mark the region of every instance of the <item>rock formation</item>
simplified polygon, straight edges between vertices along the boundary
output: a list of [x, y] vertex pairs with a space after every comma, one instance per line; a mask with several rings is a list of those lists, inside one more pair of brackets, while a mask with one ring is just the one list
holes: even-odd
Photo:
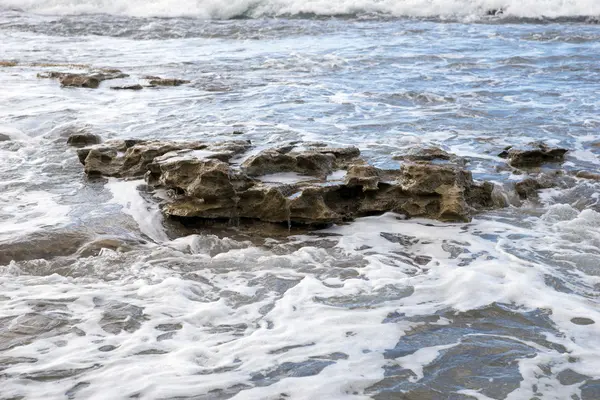
[[136, 91], [144, 89], [143, 88], [143, 86], [139, 84], [134, 84], [132, 85], [114, 86], [111, 87], [111, 89], [116, 90], [132, 90]]
[[190, 83], [190, 81], [188, 80], [176, 79], [168, 78], [170, 79], [165, 79], [157, 77], [148, 77], [150, 86], [179, 86], [181, 85]]
[[87, 73], [69, 73], [52, 71], [38, 74], [38, 78], [58, 79], [62, 87], [98, 88], [101, 82], [107, 80], [119, 79], [128, 77], [129, 75], [123, 73], [119, 70], [113, 69], [101, 69], [103, 70], [94, 71]]
[[568, 150], [561, 148], [552, 148], [540, 142], [536, 142], [520, 148], [508, 147], [498, 155], [500, 158], [506, 158], [509, 164], [515, 168], [526, 167], [538, 167], [545, 163], [554, 162], [562, 162]]
[[70, 135], [67, 141], [67, 144], [74, 147], [83, 147], [91, 145], [100, 144], [101, 140], [99, 136], [94, 134], [82, 132], [83, 133], [78, 133]]
[[492, 195], [493, 185], [487, 182], [479, 184], [473, 181], [471, 173], [457, 163], [406, 162], [401, 164], [399, 169], [387, 170], [374, 167], [361, 158], [358, 148], [298, 147], [291, 146], [267, 149], [256, 153], [249, 141], [209, 142], [184, 142], [132, 140], [115, 140], [79, 149], [78, 155], [87, 174], [125, 178], [138, 178], [144, 176], [148, 185], [168, 193], [161, 208], [166, 217], [187, 220], [257, 220], [275, 223], [321, 226], [351, 220], [357, 217], [393, 211], [411, 217], [423, 217], [446, 221], [469, 221], [473, 212], [493, 206]]

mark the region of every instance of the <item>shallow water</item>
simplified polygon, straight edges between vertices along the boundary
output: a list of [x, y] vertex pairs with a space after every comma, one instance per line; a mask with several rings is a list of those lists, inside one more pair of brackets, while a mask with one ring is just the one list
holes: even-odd
[[[336, 19], [316, 8], [299, 10], [321, 16], [294, 15], [293, 2], [261, 2], [245, 19], [219, 20], [161, 17], [187, 15], [157, 1], [143, 8], [134, 0], [122, 9], [83, 8], [84, 3], [0, 1], [0, 60], [19, 61], [18, 67], [0, 67], [0, 132], [13, 138], [0, 144], [0, 399], [231, 399], [600, 399], [600, 211], [597, 182], [568, 177], [574, 170], [598, 171], [600, 149], [600, 27], [583, 22], [600, 13], [595, 2], [550, 3], [547, 14], [560, 20], [522, 20], [540, 14], [509, 12], [503, 17], [458, 16], [426, 19], [400, 18], [386, 8], [394, 2], [364, 3], [388, 15], [365, 14], [334, 1]], [[561, 169], [568, 172], [563, 185], [543, 191], [540, 199], [479, 215], [469, 224], [447, 224], [386, 214], [315, 232], [267, 239], [229, 227], [217, 232], [207, 228], [177, 239], [186, 230], [164, 222], [142, 181], [86, 180], [74, 150], [65, 145], [67, 135], [84, 129], [104, 137], [203, 140], [248, 139], [260, 149], [295, 141], [324, 142], [334, 146], [356, 145], [369, 161], [381, 167], [398, 168], [392, 157], [414, 146], [434, 144], [468, 159], [473, 176], [507, 187], [524, 176], [511, 173], [497, 155], [504, 147], [539, 140], [571, 149]], [[105, 82], [97, 90], [61, 89], [56, 81], [36, 78], [37, 73], [65, 67], [42, 67], [33, 63], [64, 63], [119, 68], [132, 76], [124, 80]], [[141, 82], [146, 74], [192, 80], [190, 85], [133, 92], [109, 90], [112, 85]], [[224, 18], [244, 14], [246, 2], [232, 2], [231, 10], [216, 7]], [[197, 2], [189, 2], [188, 16], [204, 16]], [[65, 15], [81, 11], [106, 12], [114, 15]], [[266, 176], [266, 180], [294, 180], [296, 176]], [[564, 11], [576, 7], [589, 13]], [[495, 2], [472, 3], [496, 7]]]

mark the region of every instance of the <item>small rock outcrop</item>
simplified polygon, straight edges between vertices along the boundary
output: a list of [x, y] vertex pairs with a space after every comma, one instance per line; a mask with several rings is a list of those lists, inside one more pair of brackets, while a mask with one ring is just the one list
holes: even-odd
[[100, 83], [100, 79], [96, 78], [97, 77], [75, 74], [69, 74], [58, 79], [62, 87], [69, 87], [92, 88], [94, 89], [99, 87]]
[[67, 144], [74, 147], [83, 147], [97, 144], [101, 143], [101, 138], [97, 135], [89, 133], [77, 133], [69, 136], [67, 140]]
[[545, 163], [556, 162], [562, 162], [568, 150], [561, 148], [553, 148], [548, 146], [543, 143], [536, 142], [521, 148], [509, 147], [499, 154], [499, 157], [507, 159], [507, 162], [512, 166], [516, 168], [525, 167], [538, 167]]
[[53, 71], [44, 73], [39, 73], [37, 78], [58, 79], [62, 87], [96, 88], [98, 88], [101, 82], [107, 80], [119, 79], [128, 77], [129, 75], [123, 73], [119, 70], [113, 69], [102, 69], [104, 70], [93, 71], [89, 73], [69, 73]]
[[150, 86], [181, 86], [181, 85], [190, 83], [190, 81], [189, 80], [177, 79], [170, 78], [166, 79], [157, 77], [151, 77], [155, 79], [150, 79], [149, 82]]
[[115, 140], [77, 150], [86, 174], [127, 178], [144, 177], [151, 187], [165, 189], [169, 196], [161, 205], [162, 212], [169, 217], [186, 220], [257, 220], [275, 223], [321, 226], [351, 220], [358, 217], [393, 211], [412, 217], [423, 217], [446, 221], [469, 221], [473, 212], [492, 207], [492, 183], [474, 183], [471, 173], [458, 164], [437, 164], [425, 162], [404, 162], [399, 169], [385, 170], [370, 165], [360, 157], [360, 152], [356, 147], [332, 148], [315, 146], [301, 147], [288, 146], [256, 152], [248, 141], [210, 142], [181, 142], [130, 140]]
[[414, 147], [407, 150], [402, 153], [392, 157], [396, 160], [419, 162], [425, 162], [437, 160], [441, 160], [445, 161], [447, 160], [456, 159], [457, 157], [438, 147], [429, 146], [427, 147]]
[[111, 89], [114, 90], [131, 90], [135, 91], [142, 90], [143, 88], [143, 86], [139, 84], [135, 84], [133, 85], [116, 86], [112, 86]]
[[578, 178], [586, 179], [591, 180], [600, 181], [600, 174], [591, 172], [589, 171], [578, 171], [575, 176]]

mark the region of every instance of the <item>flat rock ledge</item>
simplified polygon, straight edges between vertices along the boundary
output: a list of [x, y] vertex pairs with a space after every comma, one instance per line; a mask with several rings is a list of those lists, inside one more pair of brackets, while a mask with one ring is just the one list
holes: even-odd
[[451, 222], [469, 222], [473, 213], [493, 207], [492, 194], [494, 186], [490, 182], [475, 183], [470, 172], [460, 165], [449, 161], [444, 163], [406, 161], [400, 163], [400, 169], [384, 170], [370, 165], [360, 157], [360, 151], [354, 147], [337, 148], [305, 146], [301, 147], [289, 146], [258, 151], [249, 141], [207, 142], [184, 142], [141, 140], [114, 140], [78, 149], [78, 156], [88, 176], [106, 176], [127, 179], [144, 177], [148, 185], [163, 194], [161, 208], [165, 216], [184, 221], [205, 220], [251, 220], [292, 225], [324, 226], [391, 211], [411, 217], [422, 217]]

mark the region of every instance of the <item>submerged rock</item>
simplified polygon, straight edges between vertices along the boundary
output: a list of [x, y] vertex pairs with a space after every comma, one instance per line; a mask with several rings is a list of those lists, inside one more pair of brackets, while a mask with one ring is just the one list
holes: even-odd
[[83, 243], [85, 243], [88, 239], [83, 232], [73, 232], [57, 230], [53, 231], [34, 233], [26, 237], [7, 242], [0, 243], [0, 265], [6, 265], [12, 261], [19, 261], [41, 259], [50, 259], [55, 257], [71, 255], [75, 253]]
[[37, 74], [38, 78], [57, 79], [60, 81], [62, 87], [98, 88], [101, 82], [107, 80], [119, 79], [128, 77], [129, 75], [123, 73], [119, 70], [113, 69], [101, 69], [103, 70], [93, 71], [89, 73], [70, 73], [53, 71]]
[[406, 162], [397, 170], [383, 170], [367, 164], [360, 156], [359, 149], [352, 147], [345, 148], [309, 147], [299, 150], [293, 146], [265, 150], [242, 159], [241, 155], [250, 149], [250, 141], [217, 142], [112, 141], [78, 150], [78, 154], [87, 174], [127, 178], [144, 176], [150, 186], [164, 190], [169, 196], [163, 196], [162, 211], [166, 216], [182, 221], [207, 220], [260, 221], [276, 223], [319, 226], [351, 220], [357, 217], [393, 211], [412, 217], [424, 217], [447, 221], [469, 221], [473, 212], [493, 206], [492, 195], [493, 185], [489, 183], [478, 184], [473, 181], [471, 173], [459, 165], [450, 163], [440, 165], [423, 162]]
[[62, 87], [70, 87], [93, 88], [98, 88], [100, 83], [99, 79], [95, 77], [76, 74], [69, 74], [59, 78], [60, 83]]
[[[576, 177], [579, 178], [591, 180], [600, 181], [600, 174], [591, 172], [589, 171], [579, 171], [576, 173]], [[1, 137], [0, 140], [1, 142]]]
[[557, 187], [568, 187], [572, 186], [573, 182], [570, 182], [574, 179], [564, 175], [563, 171], [553, 171], [555, 172], [542, 173], [532, 177], [527, 178], [519, 182], [515, 183], [515, 189], [521, 200], [530, 199], [534, 199], [538, 197], [538, 192], [543, 189], [547, 189]]
[[499, 154], [499, 157], [507, 159], [509, 164], [514, 167], [538, 167], [545, 163], [554, 162], [562, 162], [568, 150], [561, 148], [553, 148], [549, 147], [543, 143], [536, 142], [520, 148], [509, 147]]
[[111, 89], [114, 90], [132, 90], [136, 91], [144, 89], [143, 88], [143, 86], [138, 84], [136, 84], [134, 85], [115, 86], [112, 86]]
[[181, 85], [190, 83], [190, 81], [189, 80], [177, 79], [171, 79], [173, 78], [166, 79], [155, 77], [148, 82], [152, 86], [179, 86]]

